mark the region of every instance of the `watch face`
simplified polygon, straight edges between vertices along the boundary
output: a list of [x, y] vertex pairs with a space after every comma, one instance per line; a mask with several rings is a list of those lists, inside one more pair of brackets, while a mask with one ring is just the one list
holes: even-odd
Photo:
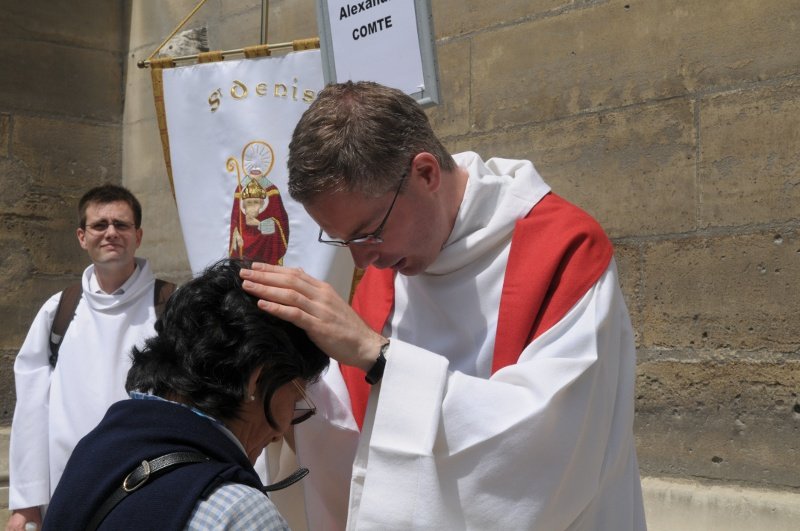
[[245, 148], [243, 154], [243, 161], [245, 173], [250, 176], [257, 178], [267, 175], [271, 170], [274, 163], [274, 156], [273, 151], [270, 145], [264, 142], [256, 141], [248, 144]]

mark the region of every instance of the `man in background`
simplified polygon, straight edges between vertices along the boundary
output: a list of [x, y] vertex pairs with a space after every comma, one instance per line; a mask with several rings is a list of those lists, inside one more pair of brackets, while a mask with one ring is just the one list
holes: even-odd
[[[146, 338], [154, 334], [157, 301], [164, 300], [175, 286], [155, 279], [147, 260], [134, 256], [142, 241], [142, 210], [139, 202], [131, 192], [121, 186], [106, 184], [94, 188], [85, 193], [78, 203], [79, 225], [76, 238], [93, 263], [84, 272], [80, 284], [52, 296], [40, 309], [15, 360], [16, 407], [11, 429], [9, 470], [10, 474], [9, 504], [12, 514], [7, 524], [7, 531], [23, 530], [27, 521], [41, 525], [43, 514], [71, 453], [77, 442], [99, 422], [111, 404], [127, 397], [124, 386], [130, 363], [130, 352], [133, 345], [141, 346]], [[66, 330], [54, 330], [54, 321], [66, 320]]]

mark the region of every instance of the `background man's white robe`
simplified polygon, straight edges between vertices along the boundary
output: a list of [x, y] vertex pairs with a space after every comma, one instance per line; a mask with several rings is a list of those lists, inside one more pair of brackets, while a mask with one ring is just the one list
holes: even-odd
[[131, 346], [143, 346], [144, 339], [154, 334], [155, 312], [153, 305], [154, 276], [147, 260], [136, 258], [137, 270], [121, 288], [125, 293], [114, 295], [94, 292], [99, 288], [91, 266], [84, 271], [82, 278], [83, 293], [74, 317], [63, 339], [56, 368], [52, 370], [48, 362], [50, 332], [61, 293], [54, 295], [40, 309], [16, 358], [14, 367], [17, 396], [10, 445], [10, 482], [9, 505], [12, 509], [46, 505], [77, 442], [99, 422], [112, 402], [127, 398], [124, 385], [130, 363]]

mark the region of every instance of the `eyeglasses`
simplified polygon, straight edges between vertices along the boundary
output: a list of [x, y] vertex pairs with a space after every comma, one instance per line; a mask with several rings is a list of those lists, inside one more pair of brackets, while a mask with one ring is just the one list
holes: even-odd
[[324, 233], [321, 227], [319, 232], [318, 241], [325, 244], [342, 247], [346, 247], [352, 244], [358, 245], [365, 244], [378, 244], [383, 243], [382, 234], [385, 225], [392, 211], [397, 198], [409, 171], [407, 169], [401, 177], [393, 199], [387, 212], [377, 229], [372, 233], [345, 240], [323, 238]]
[[109, 221], [101, 220], [85, 226], [92, 232], [99, 234], [104, 233], [112, 225], [117, 232], [126, 232], [132, 229], [134, 226], [133, 224], [117, 220]]
[[[316, 413], [316, 406], [307, 394], [304, 389], [296, 380], [292, 380], [292, 382], [300, 394], [302, 399], [295, 405], [294, 416], [290, 423], [292, 426], [303, 422], [307, 420]], [[305, 407], [297, 407], [302, 402]]]

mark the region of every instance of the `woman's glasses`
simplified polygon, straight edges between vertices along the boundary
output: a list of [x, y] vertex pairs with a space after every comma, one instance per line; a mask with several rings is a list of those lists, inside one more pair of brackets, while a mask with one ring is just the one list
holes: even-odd
[[292, 382], [300, 394], [302, 399], [295, 404], [294, 416], [291, 422], [292, 426], [303, 422], [307, 420], [316, 413], [316, 406], [307, 394], [304, 388], [296, 380], [292, 380]]

